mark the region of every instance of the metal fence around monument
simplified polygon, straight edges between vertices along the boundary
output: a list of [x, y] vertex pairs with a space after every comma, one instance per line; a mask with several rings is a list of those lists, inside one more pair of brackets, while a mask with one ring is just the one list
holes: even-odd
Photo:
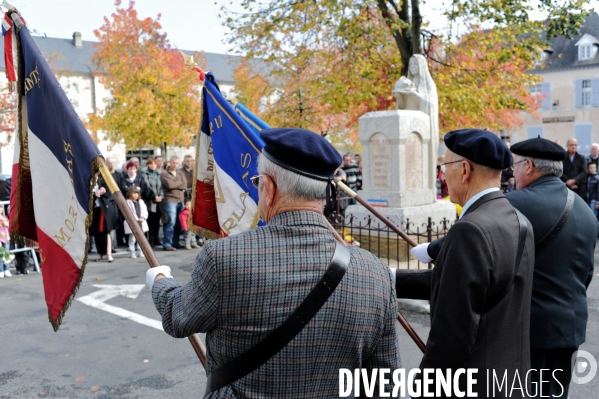
[[[423, 264], [411, 253], [409, 244], [375, 216], [369, 215], [363, 217], [352, 215], [345, 216], [341, 213], [334, 212], [326, 218], [331, 224], [350, 245], [354, 244], [372, 253], [384, 261], [391, 267], [397, 267], [406, 269], [418, 269], [433, 268], [433, 263]], [[455, 221], [444, 218], [439, 221], [434, 221], [429, 217], [427, 223], [417, 225], [408, 219], [400, 225], [393, 223], [418, 243], [427, 243], [445, 236]]]

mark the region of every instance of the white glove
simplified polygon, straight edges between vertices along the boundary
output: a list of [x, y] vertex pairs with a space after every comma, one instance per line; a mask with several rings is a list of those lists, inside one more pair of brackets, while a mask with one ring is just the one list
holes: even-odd
[[430, 243], [423, 243], [425, 244], [420, 244], [415, 247], [412, 248], [411, 251], [417, 258], [420, 262], [425, 263], [430, 263], [433, 259], [429, 256], [428, 251], [428, 247]]
[[167, 278], [172, 278], [171, 272], [171, 268], [168, 266], [162, 265], [157, 267], [151, 268], [146, 272], [146, 283], [149, 288], [152, 289], [155, 279], [157, 275], [162, 274]]
[[395, 284], [396, 278], [396, 270], [398, 269], [394, 268], [393, 268], [389, 267], [393, 283]]

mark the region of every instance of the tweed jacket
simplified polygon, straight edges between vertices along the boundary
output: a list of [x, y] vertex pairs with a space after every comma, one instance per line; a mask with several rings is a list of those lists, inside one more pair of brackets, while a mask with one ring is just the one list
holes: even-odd
[[[335, 249], [335, 237], [327, 227], [321, 214], [307, 211], [292, 211], [277, 215], [267, 225], [231, 237], [207, 242], [197, 256], [190, 282], [183, 287], [174, 279], [160, 279], [154, 285], [152, 291], [153, 300], [160, 314], [165, 332], [175, 337], [186, 337], [194, 333], [207, 332], [207, 374], [250, 349], [285, 321], [304, 299], [327, 269]], [[348, 270], [336, 290], [308, 325], [281, 351], [258, 369], [234, 383], [210, 394], [209, 398], [326, 398], [339, 397], [339, 368], [399, 368], [399, 358], [395, 322], [397, 310], [395, 294], [388, 268], [384, 263], [369, 252], [353, 247]]]
[[414, 272], [398, 269], [396, 277], [396, 288], [398, 296], [430, 300], [431, 328], [420, 368], [475, 368], [479, 369], [477, 391], [479, 397], [486, 397], [486, 370], [493, 369], [499, 374], [507, 370], [510, 384], [516, 371], [523, 377], [530, 368], [530, 350], [529, 337], [530, 309], [534, 260], [534, 242], [532, 225], [527, 221], [528, 231], [521, 263], [513, 285], [506, 297], [491, 309], [485, 309], [485, 304], [512, 279], [514, 275], [519, 236], [519, 223], [514, 209], [499, 190], [485, 195], [475, 202], [450, 230], [440, 250], [434, 269]]

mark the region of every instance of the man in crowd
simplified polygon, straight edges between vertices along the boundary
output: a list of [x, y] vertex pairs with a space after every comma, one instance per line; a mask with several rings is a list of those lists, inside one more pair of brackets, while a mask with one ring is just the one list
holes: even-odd
[[529, 318], [534, 260], [534, 243], [532, 227], [523, 216], [519, 215], [499, 189], [501, 171], [512, 164], [512, 157], [509, 150], [497, 136], [490, 132], [477, 129], [465, 129], [447, 133], [444, 138], [446, 149], [443, 168], [451, 201], [464, 207], [460, 218], [450, 230], [436, 257], [437, 261], [434, 270], [396, 270], [396, 290], [399, 297], [430, 300], [431, 327], [420, 369], [429, 368], [445, 369], [478, 368], [480, 377], [475, 390], [479, 397], [486, 397], [486, 370], [493, 370], [500, 376], [506, 372], [508, 381], [514, 381], [515, 375], [524, 376], [530, 368]]
[[173, 251], [180, 247], [179, 242], [181, 231], [180, 223], [178, 217], [184, 206], [184, 193], [187, 187], [187, 182], [183, 172], [178, 170], [179, 160], [178, 156], [172, 156], [170, 160], [168, 169], [163, 172], [160, 177], [164, 195], [163, 199], [165, 207], [165, 211], [168, 217], [167, 223], [163, 225], [163, 240], [162, 245], [164, 250], [169, 251]]
[[194, 161], [192, 155], [185, 155], [180, 171], [182, 172], [186, 179], [187, 183], [187, 189], [185, 192], [185, 197], [184, 201], [186, 202], [191, 200], [192, 188], [194, 184], [194, 179], [193, 181], [194, 176], [193, 167]]
[[585, 157], [577, 152], [578, 144], [577, 140], [571, 137], [567, 142], [567, 153], [563, 161], [563, 172], [561, 179], [568, 187], [579, 195], [586, 201], [586, 180], [587, 170]]
[[590, 155], [586, 157], [586, 160], [587, 164], [591, 162], [596, 164], [595, 165], [597, 166], [597, 170], [599, 170], [599, 144], [594, 142], [591, 146], [590, 151]]
[[[302, 129], [263, 129], [260, 135], [266, 144], [259, 159], [258, 174], [251, 179], [258, 189], [260, 215], [268, 225], [226, 238], [207, 242], [197, 257], [191, 281], [183, 287], [170, 276], [170, 267], [162, 266], [148, 270], [147, 277], [155, 304], [162, 317], [165, 332], [176, 337], [185, 337], [194, 333], [207, 332], [207, 398], [226, 397], [273, 397], [330, 398], [339, 396], [339, 369], [365, 368], [369, 376], [374, 368], [395, 370], [399, 365], [398, 345], [395, 328], [396, 300], [388, 270], [383, 262], [370, 253], [355, 247], [348, 248], [336, 242], [334, 232], [328, 228], [322, 213], [326, 188], [342, 160], [337, 152], [321, 135]], [[237, 358], [257, 345], [276, 346], [277, 353], [255, 361], [264, 351], [249, 357], [251, 366], [238, 375], [224, 373], [223, 364], [237, 372]], [[315, 316], [310, 320], [294, 312], [318, 284], [327, 294], [318, 306], [308, 305]], [[274, 330], [284, 336], [285, 320], [298, 320], [299, 334], [273, 344], [268, 337]], [[339, 285], [318, 283], [330, 269], [338, 270]], [[334, 257], [342, 261], [331, 263]]]
[[[586, 291], [593, 275], [595, 242], [599, 233], [599, 224], [591, 213], [589, 208], [579, 196], [573, 194], [568, 205], [567, 200], [569, 191], [560, 179], [566, 153], [561, 146], [546, 139], [535, 138], [512, 145], [511, 150], [515, 155], [514, 173], [518, 190], [505, 195], [508, 201], [528, 218], [533, 226], [535, 241], [535, 260], [530, 315], [530, 338], [531, 368], [551, 370], [544, 375], [537, 373], [531, 375], [534, 386], [540, 386], [537, 397], [556, 397], [567, 398], [572, 369], [571, 364], [572, 355], [585, 340], [588, 311]], [[439, 240], [430, 244], [427, 253], [431, 257], [420, 260], [436, 259], [443, 240]], [[565, 221], [562, 216], [566, 213], [570, 215]]]
[[357, 191], [360, 183], [359, 181], [361, 178], [357, 164], [352, 162], [352, 157], [349, 153], [344, 156], [343, 161], [342, 169], [346, 175], [346, 183], [351, 190]]
[[162, 156], [157, 156], [155, 157], [157, 168], [156, 166], [156, 170], [158, 173], [162, 173], [164, 169], [164, 160]]

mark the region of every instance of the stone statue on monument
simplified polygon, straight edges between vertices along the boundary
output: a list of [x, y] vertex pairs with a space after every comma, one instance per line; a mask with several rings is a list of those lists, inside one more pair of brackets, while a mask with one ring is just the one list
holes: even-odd
[[439, 110], [437, 89], [429, 71], [426, 59], [423, 55], [417, 54], [410, 58], [407, 77], [401, 77], [396, 83], [394, 87], [393, 94], [396, 98], [397, 102], [396, 106], [398, 110], [418, 110], [423, 112], [429, 116], [430, 120], [431, 137], [429, 147], [429, 160], [437, 159], [437, 154], [439, 142], [439, 133], [438, 114]]

